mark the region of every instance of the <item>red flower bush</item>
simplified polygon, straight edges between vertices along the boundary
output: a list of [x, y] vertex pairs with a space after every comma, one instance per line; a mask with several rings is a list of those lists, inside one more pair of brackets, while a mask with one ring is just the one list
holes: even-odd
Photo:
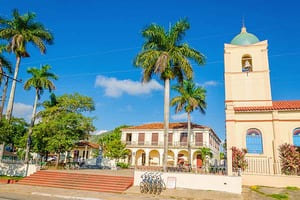
[[233, 171], [238, 171], [239, 167], [243, 172], [247, 167], [248, 165], [246, 159], [245, 160], [245, 155], [247, 152], [247, 150], [245, 149], [238, 149], [237, 147], [233, 147], [231, 148], [232, 152], [232, 165]]
[[287, 175], [300, 175], [300, 153], [294, 145], [289, 144], [285, 143], [279, 147], [279, 154], [281, 165], [281, 172]]

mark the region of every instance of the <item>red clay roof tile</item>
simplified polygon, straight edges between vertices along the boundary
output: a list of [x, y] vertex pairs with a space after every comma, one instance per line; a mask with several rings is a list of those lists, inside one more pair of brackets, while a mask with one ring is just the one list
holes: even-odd
[[[156, 122], [158, 123], [152, 123], [144, 124], [136, 126], [134, 126], [126, 128], [124, 129], [162, 129], [164, 128], [164, 124], [162, 123]], [[169, 123], [169, 129], [186, 129], [187, 127], [187, 122], [178, 122], [174, 123]], [[204, 126], [192, 123], [192, 128], [210, 128], [205, 126]]]
[[300, 100], [294, 100], [292, 101], [273, 101], [272, 104], [274, 105], [270, 106], [252, 106], [238, 107], [234, 107], [234, 109], [236, 112], [247, 111], [264, 111], [281, 110], [300, 110]]

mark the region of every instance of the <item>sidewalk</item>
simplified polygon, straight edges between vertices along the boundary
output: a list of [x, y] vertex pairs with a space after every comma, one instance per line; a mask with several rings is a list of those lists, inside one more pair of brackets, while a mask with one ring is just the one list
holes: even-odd
[[[138, 187], [132, 187], [125, 192], [120, 194], [114, 193], [105, 193], [95, 192], [80, 190], [75, 190], [55, 188], [41, 187], [23, 185], [13, 184], [0, 184], [0, 200], [64, 200], [68, 199], [77, 200], [146, 200], [217, 200], [270, 200], [275, 199], [264, 195], [262, 195], [252, 190], [248, 187], [243, 187], [243, 191], [242, 195], [237, 195], [223, 192], [195, 190], [183, 189], [169, 190], [163, 191], [161, 195], [140, 194]], [[266, 194], [288, 194], [290, 200], [297, 200], [300, 194], [300, 190], [288, 190], [284, 188], [277, 188], [261, 187], [260, 191]]]
[[204, 200], [221, 200], [241, 200], [242, 196], [219, 192], [209, 191], [202, 191], [182, 189], [172, 190], [168, 190], [164, 191], [161, 195], [140, 194], [138, 188], [139, 187], [133, 187], [128, 190], [124, 193], [120, 194], [112, 193], [104, 193], [85, 191], [43, 187], [28, 186], [24, 185], [10, 184], [12, 185], [0, 185], [0, 199], [6, 197], [4, 198], [19, 200], [50, 200], [59, 199], [94, 200], [122, 200], [126, 199], [135, 200], [156, 200], [160, 199], [167, 200]]

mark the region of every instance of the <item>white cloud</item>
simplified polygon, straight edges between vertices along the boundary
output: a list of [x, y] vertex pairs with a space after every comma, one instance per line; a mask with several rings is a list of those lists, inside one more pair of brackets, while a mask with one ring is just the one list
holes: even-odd
[[171, 116], [171, 120], [172, 119], [176, 121], [182, 121], [182, 120], [186, 121], [187, 119], [187, 113], [182, 113], [180, 114], [175, 114]]
[[100, 135], [106, 132], [108, 132], [108, 130], [98, 130], [90, 134], [93, 135]]
[[200, 85], [207, 86], [217, 86], [218, 84], [218, 82], [216, 81], [210, 80], [212, 81], [207, 81]]
[[156, 90], [163, 90], [163, 86], [159, 84], [156, 80], [152, 80], [149, 82], [144, 84], [138, 81], [133, 81], [129, 79], [123, 80], [119, 80], [113, 77], [106, 77], [100, 75], [96, 77], [95, 86], [97, 87], [101, 87], [105, 89], [105, 95], [111, 97], [119, 97], [123, 95], [123, 93], [126, 93], [130, 95], [137, 95], [148, 94]]
[[32, 113], [33, 107], [34, 106], [22, 103], [16, 102], [18, 103], [14, 103], [13, 110], [12, 116], [13, 115], [15, 117], [23, 118], [27, 121], [30, 121]]

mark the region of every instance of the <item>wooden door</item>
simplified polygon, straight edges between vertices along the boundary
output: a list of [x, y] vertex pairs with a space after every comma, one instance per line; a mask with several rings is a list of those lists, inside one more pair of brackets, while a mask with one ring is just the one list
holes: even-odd
[[139, 133], [138, 139], [138, 143], [139, 145], [143, 145], [144, 143], [145, 137], [145, 133]]
[[186, 146], [187, 144], [187, 133], [181, 133], [180, 139], [180, 143], [182, 146]]
[[158, 133], [152, 133], [152, 145], [158, 145]]
[[196, 146], [203, 146], [203, 133], [196, 133], [196, 139], [195, 137]]
[[201, 168], [202, 166], [202, 160], [200, 155], [197, 155], [197, 168]]
[[173, 144], [173, 133], [169, 133], [168, 136], [168, 145], [172, 146]]
[[145, 166], [146, 158], [146, 154], [144, 153], [142, 153], [142, 166]]

